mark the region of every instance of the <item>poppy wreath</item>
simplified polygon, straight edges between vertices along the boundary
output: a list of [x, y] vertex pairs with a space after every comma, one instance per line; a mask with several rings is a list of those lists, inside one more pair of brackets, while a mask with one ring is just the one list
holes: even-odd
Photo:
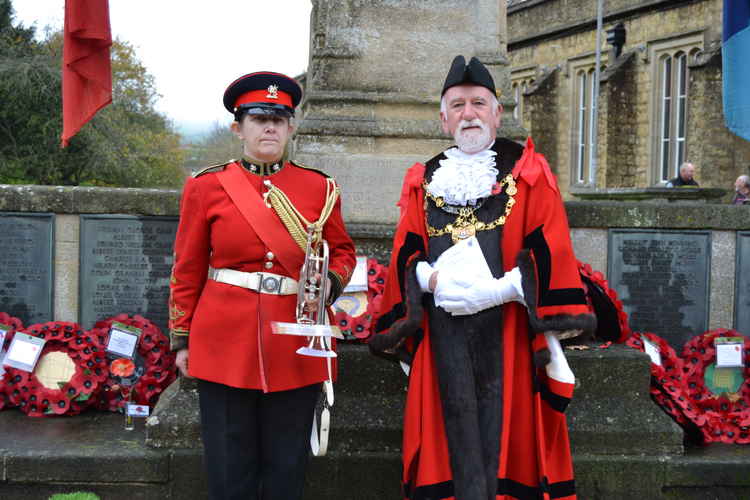
[[[601, 293], [607, 296], [607, 297], [616, 311], [617, 319], [617, 325], [619, 323], [620, 335], [617, 339], [611, 338], [614, 342], [621, 343], [625, 342], [630, 336], [632, 332], [629, 326], [627, 313], [624, 310], [623, 305], [614, 289], [609, 287], [608, 283], [603, 274], [599, 271], [594, 270], [589, 264], [578, 261], [578, 269], [580, 274], [591, 282], [595, 286], [599, 288]], [[585, 296], [589, 297], [588, 284], [583, 279], [583, 285], [587, 292]]]
[[354, 317], [344, 311], [338, 310], [334, 315], [334, 323], [339, 326], [345, 338], [348, 340], [366, 341], [371, 335], [372, 318], [374, 317], [379, 309], [385, 285], [385, 278], [387, 271], [387, 266], [379, 264], [377, 260], [373, 258], [367, 258], [367, 269], [368, 285], [367, 296], [368, 302], [366, 311], [361, 315]]
[[[5, 340], [0, 346], [0, 351], [9, 347], [14, 335], [16, 331], [23, 331], [23, 325], [21, 320], [6, 313], [0, 311], [0, 324], [10, 327], [8, 331], [6, 331]], [[9, 401], [6, 391], [5, 375], [0, 375], [0, 411], [4, 408], [12, 406]]]
[[[105, 347], [112, 323], [119, 323], [137, 328], [141, 330], [136, 349], [145, 362], [145, 370], [133, 386], [126, 388], [121, 386], [120, 378], [123, 374], [111, 373], [112, 365], [107, 367], [107, 376], [97, 397], [95, 404], [98, 409], [116, 412], [123, 412], [129, 398], [128, 392], [132, 390], [132, 402], [143, 405], [155, 406], [160, 394], [175, 380], [177, 373], [175, 362], [175, 354], [170, 351], [168, 339], [154, 323], [140, 315], [130, 316], [126, 314], [122, 314], [97, 322], [91, 331]], [[117, 370], [117, 361], [114, 368]]]
[[60, 383], [58, 388], [45, 387], [33, 371], [32, 373], [6, 366], [5, 380], [7, 385], [6, 389], [10, 403], [28, 415], [34, 417], [53, 415], [76, 415], [91, 405], [100, 386], [107, 376], [106, 363], [103, 346], [96, 337], [85, 331], [76, 323], [57, 321], [31, 325], [23, 331], [29, 335], [44, 339], [45, 343], [38, 360], [50, 353], [61, 352], [67, 355], [74, 364], [74, 372], [70, 379]]
[[702, 411], [690, 400], [685, 389], [683, 361], [666, 341], [655, 334], [634, 332], [626, 339], [625, 344], [635, 349], [645, 352], [644, 339], [649, 341], [658, 348], [661, 360], [661, 366], [650, 362], [651, 374], [650, 394], [653, 400], [677, 423], [683, 428], [688, 436], [694, 439], [700, 436], [702, 428], [705, 424], [706, 418]]
[[[683, 375], [687, 395], [691, 402], [701, 410], [707, 422], [700, 428], [705, 442], [717, 442], [746, 444], [750, 443], [750, 367], [747, 362], [750, 358], [750, 339], [735, 330], [723, 329], [715, 329], [694, 337], [684, 345], [682, 357], [684, 361]], [[743, 380], [738, 391], [733, 393], [716, 395], [706, 385], [705, 377], [707, 369], [715, 363], [716, 357], [715, 341], [716, 337], [739, 337], [744, 339], [742, 350], [744, 362], [741, 371]]]

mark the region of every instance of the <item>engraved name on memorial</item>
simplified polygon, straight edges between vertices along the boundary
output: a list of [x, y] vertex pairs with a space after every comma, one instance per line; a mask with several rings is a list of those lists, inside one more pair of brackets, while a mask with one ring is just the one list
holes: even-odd
[[52, 247], [54, 222], [54, 214], [22, 214], [6, 212], [0, 214], [0, 312], [4, 312], [18, 318], [26, 325], [52, 320], [53, 297]]
[[609, 233], [609, 264], [608, 274], [610, 282], [617, 292], [629, 317], [629, 324], [633, 331], [652, 332], [664, 338], [679, 352], [686, 340], [705, 331], [707, 327], [710, 271], [710, 233], [703, 231], [676, 231], [620, 230], [612, 229]]
[[139, 314], [152, 321], [164, 331], [168, 324], [169, 279], [173, 260], [173, 247], [177, 226], [177, 218], [164, 217], [109, 216], [83, 215], [81, 221], [80, 320], [84, 328], [90, 328], [95, 322], [120, 313]]

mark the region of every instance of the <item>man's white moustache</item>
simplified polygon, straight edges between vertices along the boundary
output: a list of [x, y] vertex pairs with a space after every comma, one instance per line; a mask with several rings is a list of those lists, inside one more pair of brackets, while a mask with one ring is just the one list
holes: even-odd
[[460, 130], [464, 130], [464, 129], [476, 126], [483, 128], [484, 124], [480, 119], [476, 118], [476, 119], [469, 121], [462, 120], [459, 125]]

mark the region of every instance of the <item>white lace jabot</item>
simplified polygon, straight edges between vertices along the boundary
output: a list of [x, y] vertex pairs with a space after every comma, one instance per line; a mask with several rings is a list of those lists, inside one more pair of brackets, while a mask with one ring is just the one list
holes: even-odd
[[493, 186], [497, 180], [498, 171], [495, 167], [495, 160], [496, 152], [490, 149], [473, 154], [467, 154], [454, 147], [444, 152], [446, 159], [440, 160], [440, 166], [434, 171], [431, 182], [427, 186], [427, 190], [434, 196], [442, 197], [445, 202], [452, 205], [475, 205], [478, 199], [490, 196]]

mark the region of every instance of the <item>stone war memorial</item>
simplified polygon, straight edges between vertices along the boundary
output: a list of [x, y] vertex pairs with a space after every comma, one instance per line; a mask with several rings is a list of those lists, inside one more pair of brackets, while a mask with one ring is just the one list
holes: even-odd
[[[0, 381], [0, 468], [0, 499], [46, 498], [55, 493], [90, 491], [104, 499], [206, 499], [196, 381], [178, 377], [166, 345], [169, 285], [180, 192], [172, 190], [0, 185], [0, 315], [0, 331], [45, 339], [55, 350], [43, 351], [34, 373], [40, 384], [62, 379], [73, 397], [40, 404], [50, 393], [30, 383], [22, 368], [9, 366]], [[715, 188], [679, 190], [651, 186], [602, 189], [578, 189], [565, 203], [573, 245], [583, 275], [620, 305], [621, 342], [610, 343], [592, 339], [573, 343], [564, 351], [575, 375], [575, 393], [567, 412], [578, 499], [649, 499], [750, 498], [750, 369], [750, 272], [750, 219], [748, 209], [715, 202], [724, 192]], [[499, 134], [522, 143], [528, 134], [515, 116], [508, 45], [506, 2], [486, 0], [340, 0], [312, 0], [309, 62], [292, 157], [335, 177], [341, 187], [344, 218], [360, 256], [366, 257], [370, 297], [382, 292], [383, 266], [388, 266], [403, 175], [414, 162], [424, 162], [453, 143], [441, 131], [438, 117], [442, 84], [454, 55], [477, 56], [491, 71], [504, 112]], [[399, 365], [374, 357], [364, 342], [371, 329], [368, 306], [353, 307], [343, 301], [335, 314], [348, 338], [338, 344], [339, 370], [328, 455], [311, 458], [304, 497], [310, 500], [400, 500], [402, 418], [408, 379]], [[132, 364], [108, 375], [95, 373], [108, 362], [104, 352], [85, 352], [86, 344], [97, 345], [109, 338], [109, 349], [128, 350]], [[127, 419], [121, 410], [130, 396], [123, 387], [154, 403], [147, 418]], [[34, 333], [24, 328], [40, 324], [51, 325]]]

